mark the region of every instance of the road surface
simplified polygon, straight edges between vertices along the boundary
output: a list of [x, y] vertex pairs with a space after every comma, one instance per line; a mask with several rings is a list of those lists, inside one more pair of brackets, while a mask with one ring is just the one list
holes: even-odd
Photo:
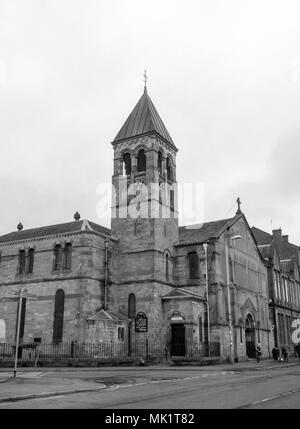
[[[64, 372], [59, 373], [59, 378], [76, 377], [95, 381], [95, 385], [101, 382], [108, 386], [100, 392], [81, 393], [45, 398], [40, 398], [15, 402], [0, 403], [0, 409], [46, 408], [101, 409], [196, 409], [273, 408], [300, 408], [300, 365], [285, 368], [280, 368], [253, 370], [231, 371], [228, 365], [228, 370], [208, 369], [189, 369], [169, 368], [157, 371], [153, 369], [141, 371], [130, 369], [116, 371], [112, 370]], [[45, 383], [49, 377], [58, 376], [46, 371], [42, 376]]]

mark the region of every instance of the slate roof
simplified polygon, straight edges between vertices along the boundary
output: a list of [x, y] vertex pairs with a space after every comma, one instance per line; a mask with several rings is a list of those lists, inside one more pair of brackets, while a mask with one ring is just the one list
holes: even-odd
[[221, 234], [227, 227], [232, 225], [237, 219], [241, 215], [239, 215], [232, 218], [203, 223], [204, 224], [198, 225], [184, 226], [179, 228], [179, 245], [191, 243], [202, 243], [207, 242], [211, 238], [215, 237], [216, 238], [220, 236]]
[[282, 239], [274, 239], [273, 235], [269, 234], [266, 232], [255, 227], [252, 227], [251, 229], [259, 246], [269, 244], [275, 246], [278, 252], [280, 260], [293, 259], [297, 262], [298, 266], [300, 264], [299, 253], [299, 247]]
[[30, 229], [12, 232], [8, 234], [4, 235], [0, 237], [0, 243], [12, 242], [17, 241], [33, 239], [43, 237], [68, 233], [80, 232], [84, 230], [88, 230], [96, 232], [102, 234], [107, 235], [111, 235], [111, 231], [107, 228], [89, 221], [83, 220], [79, 220], [81, 221], [76, 221], [65, 223]]
[[171, 137], [157, 111], [145, 88], [144, 92], [142, 96], [127, 119], [115, 138], [113, 142], [115, 142], [131, 138], [152, 132], [156, 132], [165, 140], [175, 146]]

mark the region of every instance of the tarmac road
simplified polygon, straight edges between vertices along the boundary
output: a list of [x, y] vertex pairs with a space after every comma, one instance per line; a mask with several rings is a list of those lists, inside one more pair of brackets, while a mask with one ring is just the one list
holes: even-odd
[[232, 372], [229, 365], [225, 369], [216, 367], [193, 369], [170, 368], [157, 370], [146, 368], [142, 371], [132, 368], [115, 370], [111, 369], [91, 371], [78, 369], [73, 371], [47, 372], [41, 374], [44, 384], [58, 376], [62, 379], [75, 378], [98, 383], [105, 383], [107, 387], [99, 391], [24, 400], [15, 402], [0, 403], [0, 409], [17, 409], [60, 408], [84, 409], [89, 408], [102, 409], [194, 409], [275, 408], [300, 408], [300, 365], [287, 367], [263, 368], [258, 371], [251, 369], [236, 369]]

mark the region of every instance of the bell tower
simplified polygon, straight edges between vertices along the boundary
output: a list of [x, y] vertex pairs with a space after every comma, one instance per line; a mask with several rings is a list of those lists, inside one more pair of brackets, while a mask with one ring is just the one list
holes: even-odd
[[175, 286], [174, 265], [174, 244], [178, 242], [179, 235], [178, 222], [176, 168], [176, 159], [177, 149], [172, 139], [149, 96], [145, 84], [144, 92], [112, 143], [114, 154], [114, 169], [112, 179], [113, 191], [111, 229], [113, 234], [118, 240], [113, 260], [112, 275], [112, 299], [115, 310], [122, 312], [126, 315], [130, 313], [128, 306], [128, 296], [134, 294], [136, 310], [145, 312], [149, 317], [153, 317], [153, 310], [155, 305], [156, 318], [161, 319], [159, 315], [161, 304], [160, 296], [168, 292], [170, 288]]

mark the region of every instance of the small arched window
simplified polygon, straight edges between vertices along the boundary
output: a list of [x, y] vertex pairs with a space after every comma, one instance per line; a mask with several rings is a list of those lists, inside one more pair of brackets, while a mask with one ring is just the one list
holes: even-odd
[[54, 317], [53, 332], [53, 342], [62, 342], [63, 332], [64, 310], [65, 293], [62, 289], [58, 289], [55, 295]]
[[172, 179], [172, 170], [170, 158], [167, 158], [166, 168], [167, 170], [167, 180], [171, 181]]
[[138, 172], [142, 172], [146, 171], [146, 157], [144, 149], [140, 149], [138, 153], [137, 162], [137, 168]]
[[26, 255], [25, 250], [20, 250], [19, 253], [19, 274], [23, 274], [25, 272], [26, 260]]
[[167, 282], [169, 279], [169, 255], [167, 252], [165, 255], [165, 275]]
[[71, 269], [72, 261], [72, 245], [71, 243], [67, 243], [65, 246], [64, 253], [64, 267], [62, 267], [66, 270], [70, 270]]
[[188, 253], [188, 257], [189, 273], [189, 278], [192, 279], [198, 279], [199, 277], [199, 258], [197, 252], [193, 251], [195, 252], [192, 252]]
[[29, 273], [33, 273], [34, 259], [35, 254], [35, 250], [33, 249], [29, 249], [28, 254], [28, 259], [27, 272]]
[[128, 298], [128, 318], [133, 319], [131, 318], [135, 318], [136, 312], [136, 299], [135, 294], [131, 293]]
[[61, 245], [57, 244], [54, 249], [54, 271], [60, 271], [62, 267], [62, 249]]
[[131, 157], [129, 153], [125, 153], [123, 156], [123, 175], [130, 175], [131, 173]]
[[159, 173], [162, 174], [162, 154], [160, 150], [158, 153], [158, 165], [157, 165]]

